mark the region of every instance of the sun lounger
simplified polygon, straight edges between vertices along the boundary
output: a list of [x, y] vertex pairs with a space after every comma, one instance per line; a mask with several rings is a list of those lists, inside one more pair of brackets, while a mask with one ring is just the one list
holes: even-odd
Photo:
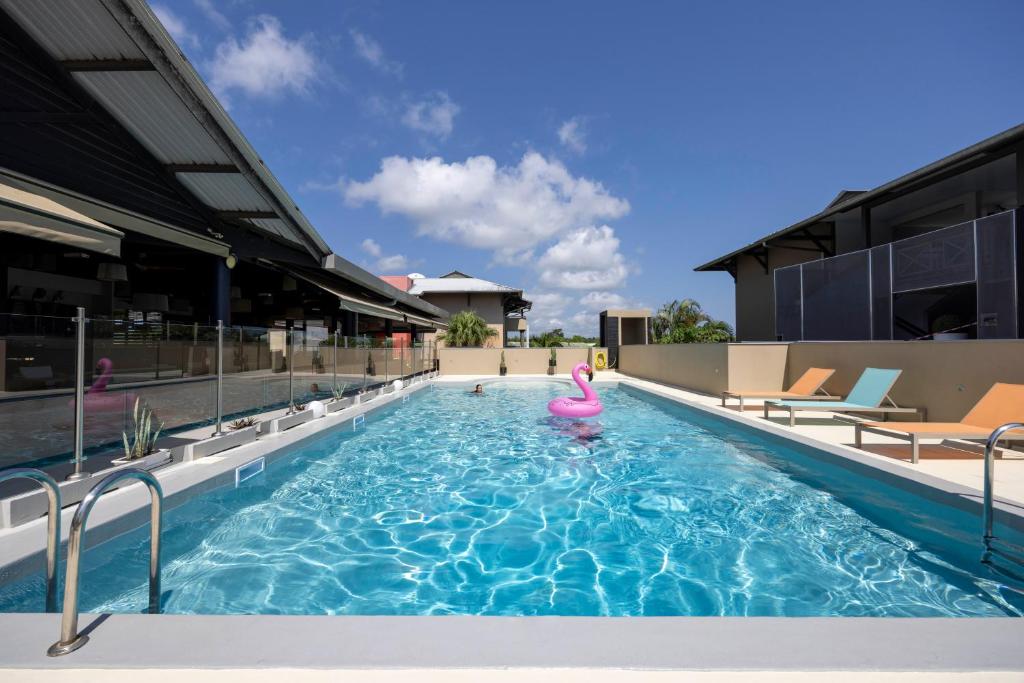
[[[866, 368], [844, 401], [765, 401], [764, 406], [764, 417], [768, 419], [770, 410], [783, 410], [789, 413], [789, 426], [794, 426], [796, 413], [800, 411], [863, 412], [871, 412], [884, 414], [895, 413], [920, 413], [924, 420], [924, 409], [898, 407], [887, 394], [903, 371], [895, 369]], [[890, 405], [882, 406], [883, 401], [888, 401]]]
[[[1024, 385], [996, 383], [989, 390], [959, 422], [913, 422], [907, 423], [893, 422], [889, 423], [869, 422], [856, 424], [855, 445], [862, 448], [862, 433], [867, 432], [909, 440], [912, 447], [912, 463], [917, 464], [919, 460], [919, 448], [921, 439], [986, 440], [997, 427], [1008, 422], [1024, 422]], [[1024, 433], [1008, 432], [1005, 439], [1024, 439]]]
[[840, 400], [840, 397], [832, 397], [821, 387], [836, 370], [811, 367], [802, 376], [793, 383], [788, 390], [774, 391], [759, 391], [735, 390], [723, 392], [721, 405], [725, 407], [728, 398], [737, 398], [739, 402], [739, 410], [743, 412], [745, 399], [813, 399], [819, 390], [825, 394], [817, 399], [821, 400]]

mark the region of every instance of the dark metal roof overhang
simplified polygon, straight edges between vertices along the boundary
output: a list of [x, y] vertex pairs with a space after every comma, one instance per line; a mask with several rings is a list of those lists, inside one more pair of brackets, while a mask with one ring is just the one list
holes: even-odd
[[[332, 254], [330, 249], [264, 163], [143, 0], [0, 0], [0, 8], [35, 45], [33, 49], [52, 59], [54, 75], [106, 113], [128, 133], [124, 137], [150, 157], [159, 174], [203, 216], [206, 233], [220, 243], [246, 242], [252, 261], [259, 257], [288, 264], [307, 261], [298, 252], [305, 252], [312, 263], [323, 264], [332, 256], [338, 271], [359, 271], [354, 282], [381, 298], [403, 300], [404, 293]], [[14, 112], [13, 125], [46, 125], [94, 123], [97, 115], [87, 107], [83, 110], [47, 112]], [[403, 302], [429, 317], [446, 316], [445, 312], [417, 299]], [[182, 239], [188, 231], [178, 230]], [[253, 238], [265, 240], [261, 246]]]
[[[1024, 143], [1024, 124], [1021, 124], [868, 191], [840, 193], [823, 211], [695, 268], [698, 272], [717, 271], [727, 271], [735, 276], [736, 260], [740, 255], [751, 255], [762, 260], [768, 248], [788, 246], [780, 241], [790, 240], [794, 245], [787, 248], [799, 247], [798, 242], [820, 242], [824, 245], [822, 228], [827, 229], [835, 215], [863, 206], [879, 203], [916, 190], [926, 185], [973, 168], [1012, 151], [1012, 147]], [[820, 250], [826, 255], [832, 255], [825, 249]]]
[[320, 269], [277, 263], [264, 259], [259, 259], [260, 264], [304, 281], [337, 298], [339, 303], [339, 309], [392, 320], [407, 322], [431, 328], [446, 328], [447, 313], [444, 321], [425, 316], [417, 310], [401, 305], [397, 300], [382, 300], [372, 291], [358, 287], [353, 287], [352, 282], [347, 278], [340, 277], [324, 269]]
[[0, 181], [0, 232], [7, 232], [58, 243], [116, 257], [120, 255], [120, 244], [123, 233], [51, 199]]

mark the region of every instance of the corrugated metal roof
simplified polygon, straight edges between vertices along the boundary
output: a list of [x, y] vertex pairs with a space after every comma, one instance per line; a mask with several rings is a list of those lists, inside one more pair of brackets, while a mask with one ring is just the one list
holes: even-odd
[[454, 278], [419, 278], [414, 280], [409, 292], [410, 294], [419, 295], [427, 293], [492, 292], [500, 293], [511, 292], [521, 292], [521, 290], [478, 278], [464, 277]]
[[77, 72], [73, 77], [80, 83], [148, 149], [163, 163], [230, 163], [230, 160], [157, 72]]
[[39, 0], [0, 0], [0, 5], [14, 17], [22, 27], [54, 57], [61, 60], [80, 59], [143, 59], [144, 55], [111, 15], [98, 0], [65, 0], [59, 3], [43, 2]]
[[221, 173], [178, 173], [177, 178], [206, 205], [219, 210], [248, 210], [271, 211], [272, 207], [261, 194], [257, 192], [245, 178], [239, 174]]
[[291, 229], [285, 222], [278, 219], [247, 219], [248, 222], [265, 231], [284, 237], [291, 239]]

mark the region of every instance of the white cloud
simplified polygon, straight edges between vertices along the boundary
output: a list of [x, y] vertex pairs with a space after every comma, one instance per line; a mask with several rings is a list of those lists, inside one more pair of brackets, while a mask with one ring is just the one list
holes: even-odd
[[151, 7], [154, 13], [163, 25], [178, 44], [184, 47], [198, 48], [200, 43], [197, 35], [188, 29], [187, 23], [165, 5], [155, 4]]
[[525, 292], [524, 297], [534, 304], [528, 315], [532, 335], [556, 328], [562, 328], [567, 335], [580, 334], [588, 336], [597, 336], [600, 311], [612, 308], [638, 308], [642, 305], [617, 293], [611, 292], [590, 292], [582, 296], [577, 296], [573, 293], [554, 291]]
[[231, 23], [213, 4], [212, 0], [194, 0], [194, 4], [199, 8], [209, 21], [222, 31], [228, 31], [231, 27]]
[[455, 117], [460, 111], [460, 107], [450, 99], [447, 93], [440, 91], [429, 94], [421, 100], [409, 103], [406, 108], [401, 120], [403, 124], [412, 129], [432, 135], [442, 139], [447, 138], [453, 130]]
[[486, 156], [471, 157], [464, 162], [445, 163], [440, 157], [422, 158], [389, 157], [382, 160], [380, 171], [366, 182], [349, 182], [343, 190], [347, 203], [355, 206], [375, 202], [383, 213], [403, 215], [417, 223], [418, 233], [441, 240], [493, 251], [497, 260], [506, 263], [522, 263], [530, 258], [535, 247], [584, 226], [625, 215], [629, 210], [628, 202], [612, 195], [598, 182], [573, 175], [558, 161], [550, 160], [535, 152], [528, 152], [516, 166], [499, 167], [493, 158]]
[[401, 78], [403, 74], [404, 65], [398, 61], [388, 60], [385, 56], [383, 48], [375, 39], [353, 28], [350, 32], [357, 55], [379, 71]]
[[251, 22], [247, 35], [239, 42], [233, 37], [229, 37], [217, 47], [214, 59], [210, 65], [211, 85], [218, 94], [223, 94], [232, 89], [237, 89], [251, 96], [276, 96], [288, 91], [299, 94], [307, 93], [317, 74], [318, 66], [313, 54], [303, 40], [291, 40], [283, 35], [281, 22], [271, 15], [261, 15]]
[[618, 251], [620, 243], [612, 228], [606, 225], [599, 227], [590, 226], [577, 229], [563, 237], [543, 254], [537, 263], [540, 283], [546, 286], [570, 289], [601, 290], [613, 289], [623, 285], [629, 272], [625, 259]]
[[385, 274], [398, 272], [403, 273], [407, 271], [409, 263], [407, 256], [400, 254], [396, 254], [382, 257], [376, 262], [376, 269]]
[[365, 238], [361, 244], [362, 250], [371, 256], [376, 257], [380, 257], [382, 253], [382, 250], [379, 244], [371, 238]]
[[383, 274], [408, 271], [409, 261], [405, 255], [400, 254], [388, 255], [384, 255], [382, 247], [374, 240], [370, 238], [366, 238], [362, 242], [360, 246], [362, 250], [370, 256], [376, 259], [374, 265], [374, 269]]
[[562, 123], [557, 132], [561, 144], [577, 154], [582, 154], [587, 150], [586, 137], [586, 132], [583, 119], [579, 117], [574, 117]]

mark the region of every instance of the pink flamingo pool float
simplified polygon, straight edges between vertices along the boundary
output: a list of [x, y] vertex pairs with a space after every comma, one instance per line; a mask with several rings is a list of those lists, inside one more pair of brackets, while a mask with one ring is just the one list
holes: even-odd
[[595, 416], [602, 412], [603, 407], [596, 393], [587, 382], [581, 378], [581, 372], [591, 372], [587, 363], [579, 363], [573, 369], [571, 374], [574, 380], [583, 392], [583, 398], [565, 396], [552, 399], [547, 406], [549, 412], [556, 416], [572, 418], [585, 418]]
[[[113, 362], [107, 358], [101, 358], [96, 365], [100, 371], [100, 375], [86, 391], [84, 397], [84, 409], [86, 413], [123, 412], [125, 407], [133, 404], [136, 397], [133, 392], [107, 392], [107, 386], [112, 378]], [[73, 408], [75, 403], [73, 398], [68, 404]]]

